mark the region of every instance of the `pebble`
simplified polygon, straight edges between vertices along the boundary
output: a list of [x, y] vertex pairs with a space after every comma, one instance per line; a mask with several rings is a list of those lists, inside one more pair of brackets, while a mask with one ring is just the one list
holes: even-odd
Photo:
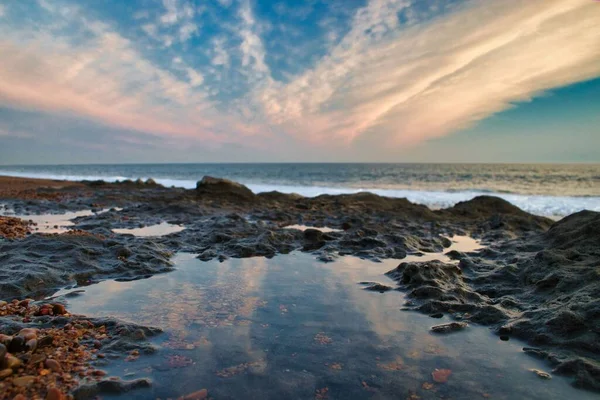
[[55, 388], [49, 388], [46, 396], [46, 400], [61, 400], [65, 399], [65, 396], [59, 389]]
[[30, 375], [27, 375], [19, 377], [13, 379], [13, 384], [18, 387], [27, 387], [31, 385], [34, 381], [35, 377]]
[[55, 360], [51, 359], [47, 359], [45, 362], [46, 367], [53, 371], [54, 372], [61, 372], [62, 370], [62, 368], [59, 362]]
[[7, 347], [2, 344], [0, 344], [0, 368], [4, 367], [3, 366], [5, 357], [7, 352]]
[[36, 340], [35, 338], [28, 341], [27, 340], [26, 347], [29, 352], [30, 351], [34, 351], [37, 347], [37, 338]]
[[430, 317], [432, 318], [436, 318], [438, 319], [443, 317], [443, 313], [433, 313], [435, 314], [431, 314]]
[[20, 394], [16, 395], [13, 399], [14, 400], [27, 400], [27, 399], [24, 395]]
[[8, 351], [12, 353], [16, 353], [21, 352], [25, 350], [25, 338], [22, 336], [17, 336], [13, 337], [9, 345], [8, 346]]
[[18, 358], [14, 356], [11, 354], [7, 354], [5, 358], [5, 366], [8, 368], [15, 369], [21, 366], [22, 365], [22, 361]]
[[38, 333], [37, 329], [31, 328], [23, 328], [18, 334], [18, 336], [22, 336], [26, 341], [37, 338], [37, 333]]
[[9, 368], [5, 368], [7, 369], [0, 370], [0, 379], [3, 379], [13, 374], [13, 370]]
[[29, 361], [29, 364], [38, 364], [45, 361], [46, 359], [46, 355], [41, 353], [35, 353], [37, 354], [33, 354]]

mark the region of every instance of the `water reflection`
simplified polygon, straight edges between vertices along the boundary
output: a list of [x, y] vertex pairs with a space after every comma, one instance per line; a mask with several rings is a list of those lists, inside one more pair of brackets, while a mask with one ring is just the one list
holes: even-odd
[[162, 222], [162, 223], [154, 225], [136, 228], [111, 229], [114, 233], [123, 234], [129, 234], [140, 237], [157, 237], [179, 232], [183, 231], [186, 228], [180, 225], [170, 224], [166, 222]]
[[318, 230], [324, 233], [333, 232], [339, 232], [343, 231], [341, 229], [337, 229], [326, 227], [319, 227], [296, 224], [294, 225], [288, 225], [283, 228], [286, 229], [292, 229], [304, 231], [308, 229], [313, 229]]
[[[376, 263], [345, 256], [332, 263], [323, 264], [306, 254], [293, 254], [271, 258], [232, 259], [225, 262], [202, 262], [187, 253], [175, 256], [176, 271], [144, 280], [129, 282], [105, 282], [85, 288], [84, 295], [69, 300], [72, 312], [97, 316], [110, 315], [142, 324], [156, 325], [166, 330], [156, 341], [162, 348], [157, 354], [113, 367], [134, 376], [151, 376], [156, 384], [150, 389], [126, 394], [128, 398], [177, 397], [206, 387], [213, 398], [309, 399], [318, 398], [340, 399], [367, 398], [379, 399], [416, 398], [428, 399], [447, 398], [541, 399], [594, 398], [593, 394], [575, 390], [560, 376], [548, 381], [540, 379], [528, 370], [532, 368], [547, 370], [547, 365], [523, 354], [518, 341], [501, 342], [485, 328], [472, 326], [463, 332], [445, 337], [429, 334], [429, 327], [439, 322], [421, 314], [399, 311], [404, 295], [396, 290], [382, 294], [363, 290], [357, 283], [364, 280], [375, 280], [386, 283], [383, 273], [397, 265], [398, 261]], [[431, 374], [436, 370], [451, 370], [446, 383], [436, 383]]]

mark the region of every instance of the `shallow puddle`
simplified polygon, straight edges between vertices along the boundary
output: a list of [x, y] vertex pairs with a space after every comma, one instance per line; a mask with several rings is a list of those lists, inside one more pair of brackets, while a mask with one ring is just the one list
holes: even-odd
[[333, 232], [339, 232], [343, 231], [341, 229], [337, 229], [326, 227], [319, 227], [303, 225], [296, 224], [294, 225], [289, 225], [284, 227], [284, 229], [292, 229], [304, 231], [308, 229], [313, 229], [318, 230], [324, 233]]
[[185, 230], [184, 226], [171, 224], [164, 222], [161, 223], [154, 225], [137, 228], [111, 229], [114, 233], [123, 234], [129, 234], [140, 237], [157, 237], [179, 232]]
[[[188, 254], [179, 254], [173, 259], [178, 270], [143, 280], [125, 282], [107, 281], [84, 288], [82, 295], [68, 299], [71, 312], [94, 316], [113, 316], [137, 323], [158, 326], [166, 331], [154, 341], [161, 349], [155, 354], [141, 357], [136, 361], [113, 364], [107, 372], [135, 377], [150, 376], [154, 387], [128, 393], [122, 397], [138, 399], [173, 398], [206, 388], [213, 399], [255, 398], [260, 399], [437, 399], [442, 398], [465, 399], [593, 399], [598, 395], [573, 389], [565, 378], [555, 376], [550, 380], [543, 380], [528, 369], [548, 370], [548, 365], [524, 354], [518, 341], [502, 342], [485, 327], [471, 326], [459, 333], [443, 336], [431, 334], [429, 328], [444, 321], [416, 313], [400, 311], [405, 296], [397, 290], [382, 294], [364, 290], [359, 281], [374, 281], [395, 286], [384, 274], [398, 265], [397, 259], [375, 263], [352, 257], [342, 257], [329, 264], [319, 263], [310, 254], [295, 253], [271, 258], [250, 258], [203, 262]], [[437, 369], [436, 377], [447, 379], [445, 383], [435, 382], [431, 374]]]
[[85, 210], [74, 212], [67, 212], [63, 214], [51, 214], [29, 215], [10, 215], [24, 220], [33, 222], [35, 225], [31, 227], [32, 232], [37, 233], [45, 233], [49, 234], [56, 233], [64, 233], [74, 228], [75, 223], [72, 220], [76, 218], [100, 214], [109, 211], [109, 209], [106, 209], [96, 212], [89, 210]]

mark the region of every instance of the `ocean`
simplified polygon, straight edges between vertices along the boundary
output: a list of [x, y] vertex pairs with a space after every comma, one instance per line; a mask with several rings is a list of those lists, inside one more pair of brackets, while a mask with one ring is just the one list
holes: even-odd
[[252, 164], [232, 163], [228, 164], [146, 164], [76, 165], [0, 166], [0, 174], [25, 177], [78, 180], [99, 180], [113, 181], [126, 179], [151, 178], [162, 185], [192, 188], [205, 175], [227, 178], [245, 184], [256, 193], [276, 190], [285, 193], [296, 193], [306, 196], [316, 196], [323, 194], [353, 193], [367, 191], [385, 196], [406, 198], [411, 202], [423, 204], [433, 208], [445, 208], [482, 194], [498, 196], [533, 214], [559, 218], [584, 209], [600, 211], [600, 164], [390, 164], [326, 163]]

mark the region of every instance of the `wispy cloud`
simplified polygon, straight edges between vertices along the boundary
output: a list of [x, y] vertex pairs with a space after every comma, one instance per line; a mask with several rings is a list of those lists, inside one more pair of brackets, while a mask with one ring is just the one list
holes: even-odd
[[377, 135], [377, 139], [391, 139], [396, 143], [411, 144], [451, 133], [509, 107], [515, 102], [528, 100], [543, 91], [600, 75], [600, 31], [596, 26], [600, 16], [598, 4], [582, 0], [547, 0], [487, 2], [474, 2], [450, 15], [397, 32], [397, 20], [389, 18], [410, 5], [409, 1], [373, 0], [355, 15], [352, 29], [316, 66], [286, 83], [274, 83], [254, 97], [261, 104], [271, 123], [280, 125], [300, 136], [323, 141], [338, 138], [350, 141], [361, 135]]
[[[293, 72], [277, 70], [277, 61], [297, 62], [299, 52], [310, 52], [310, 48], [291, 42], [280, 47], [291, 50], [274, 54], [270, 45], [269, 25], [252, 0], [220, 0], [213, 15], [229, 14], [232, 20], [215, 24], [222, 28], [191, 51], [187, 46], [205, 35], [201, 9], [184, 0], [165, 0], [156, 8], [135, 12], [136, 32], [146, 34], [156, 52], [148, 55], [145, 42], [137, 41], [107, 23], [94, 20], [73, 2], [66, 8], [58, 1], [39, 0], [46, 14], [35, 27], [0, 26], [0, 105], [82, 116], [110, 126], [206, 143], [240, 143], [257, 147], [275, 144], [293, 147], [302, 142], [320, 142], [323, 148], [344, 146], [371, 138], [382, 147], [409, 146], [454, 132], [553, 88], [600, 76], [600, 6], [595, 2], [584, 0], [540, 0], [466, 1], [449, 12], [440, 13], [442, 0], [419, 2], [411, 0], [371, 0], [348, 16], [344, 29], [327, 28], [337, 19], [321, 19], [323, 32], [320, 51], [308, 65], [295, 65]], [[307, 6], [297, 10], [299, 20], [313, 14], [313, 9]], [[303, 33], [301, 27], [289, 27]], [[279, 6], [280, 13], [288, 8]]]

